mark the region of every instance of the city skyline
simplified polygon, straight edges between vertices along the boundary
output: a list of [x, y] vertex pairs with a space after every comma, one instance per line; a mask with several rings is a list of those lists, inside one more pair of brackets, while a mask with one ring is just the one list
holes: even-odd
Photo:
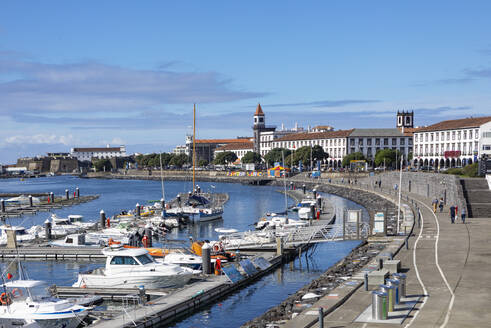
[[296, 121], [301, 126], [330, 125], [337, 129], [377, 127], [395, 128], [395, 113], [399, 110], [414, 110], [416, 127], [450, 119], [490, 115], [491, 43], [487, 34], [491, 27], [487, 14], [491, 5], [484, 1], [470, 4], [445, 2], [377, 3], [354, 2], [346, 3], [311, 2], [307, 5], [294, 2], [203, 3], [199, 2], [173, 3], [147, 2], [143, 5], [126, 2], [99, 2], [69, 3], [61, 1], [28, 4], [8, 1], [3, 3], [0, 18], [0, 112], [2, 119], [0, 134], [0, 163], [12, 163], [17, 157], [39, 155], [55, 151], [69, 151], [70, 147], [85, 146], [126, 145], [129, 152], [171, 151], [174, 146], [184, 143], [185, 134], [191, 132], [193, 102], [198, 106], [198, 138], [232, 138], [251, 134], [252, 117], [257, 103], [261, 103], [268, 124], [293, 128]]

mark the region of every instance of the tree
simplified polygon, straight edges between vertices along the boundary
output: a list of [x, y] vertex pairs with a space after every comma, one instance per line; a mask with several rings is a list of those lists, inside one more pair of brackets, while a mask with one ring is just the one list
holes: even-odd
[[198, 166], [201, 167], [206, 167], [208, 165], [208, 161], [204, 159], [198, 161]]
[[176, 166], [180, 168], [185, 164], [189, 162], [189, 159], [187, 155], [183, 154], [178, 154], [180, 155], [174, 155], [171, 159], [169, 163], [171, 165], [172, 165]]
[[342, 161], [342, 166], [345, 167], [349, 166], [352, 159], [353, 160], [366, 160], [365, 156], [360, 152], [355, 152], [345, 156]]
[[312, 147], [310, 146], [304, 146], [292, 153], [289, 157], [285, 159], [285, 165], [293, 163], [294, 166], [300, 161], [302, 161], [302, 165], [311, 166], [310, 158], [314, 161], [314, 164], [316, 160], [322, 160], [329, 157], [328, 153], [325, 152], [321, 146], [317, 145]]
[[388, 149], [384, 149], [378, 151], [375, 156], [375, 160], [374, 162], [376, 166], [381, 166], [379, 165], [385, 164], [386, 168], [388, 166], [390, 167], [398, 161], [400, 160], [400, 153], [398, 150]]
[[109, 160], [110, 159], [101, 159], [94, 161], [94, 163], [93, 164], [97, 172], [98, 171], [110, 171], [112, 168], [112, 166]]
[[245, 164], [250, 163], [258, 164], [261, 163], [262, 160], [260, 154], [259, 154], [255, 152], [248, 152], [242, 157], [241, 162]]
[[272, 150], [267, 153], [264, 157], [264, 161], [266, 162], [268, 166], [273, 166], [275, 162], [282, 162], [282, 153], [284, 153], [284, 158], [286, 159], [291, 153], [292, 152], [288, 149], [284, 148], [273, 148]]
[[223, 165], [227, 164], [228, 163], [232, 163], [236, 161], [237, 159], [237, 157], [235, 153], [228, 151], [224, 152], [221, 152], [217, 154], [213, 162], [214, 164]]

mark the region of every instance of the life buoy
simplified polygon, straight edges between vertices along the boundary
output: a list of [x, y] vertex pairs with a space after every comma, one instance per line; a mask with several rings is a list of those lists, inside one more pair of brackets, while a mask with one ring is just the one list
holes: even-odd
[[22, 290], [18, 288], [14, 288], [12, 291], [12, 295], [14, 298], [17, 297], [21, 297], [23, 295]]
[[220, 247], [219, 244], [214, 244], [213, 249], [214, 252], [219, 252], [220, 251]]
[[11, 303], [11, 298], [9, 293], [3, 292], [0, 296], [0, 303], [3, 305], [10, 305]]

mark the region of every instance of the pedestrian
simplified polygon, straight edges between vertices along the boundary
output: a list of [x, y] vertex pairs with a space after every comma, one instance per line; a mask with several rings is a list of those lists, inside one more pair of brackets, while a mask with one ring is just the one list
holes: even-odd
[[450, 208], [450, 213], [451, 223], [454, 224], [455, 222], [456, 208], [453, 204]]
[[443, 212], [444, 202], [443, 198], [440, 198], [439, 206], [440, 212], [441, 213]]
[[438, 206], [438, 204], [439, 202], [437, 198], [436, 198], [432, 201], [433, 211], [435, 214]]
[[466, 213], [466, 209], [465, 206], [462, 206], [461, 215], [461, 219], [463, 224], [465, 224]]

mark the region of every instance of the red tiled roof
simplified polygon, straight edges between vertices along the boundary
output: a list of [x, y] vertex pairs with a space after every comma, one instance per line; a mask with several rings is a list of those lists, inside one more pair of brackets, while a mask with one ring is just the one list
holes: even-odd
[[258, 105], [256, 109], [256, 111], [254, 115], [257, 116], [264, 116], [264, 114], [262, 110], [261, 106], [258, 102]]
[[249, 142], [249, 139], [243, 138], [239, 139], [196, 139], [196, 143], [203, 144], [207, 144], [205, 143], [212, 144], [223, 144], [238, 143], [242, 143]]
[[[403, 133], [404, 131], [404, 136], [414, 136], [412, 135], [416, 132], [420, 132], [418, 131], [422, 129], [423, 128], [404, 128]], [[401, 130], [402, 133], [402, 128], [400, 128], [398, 129]]]
[[239, 150], [250, 149], [252, 152], [253, 148], [253, 143], [251, 142], [248, 142], [244, 143], [238, 143], [228, 144], [218, 148], [216, 150], [220, 151]]
[[74, 148], [74, 152], [119, 152], [121, 151], [119, 147], [102, 147], [98, 148]]
[[354, 129], [348, 130], [329, 131], [323, 132], [316, 132], [312, 133], [306, 132], [299, 133], [286, 135], [286, 136], [273, 140], [273, 142], [282, 141], [286, 141], [307, 140], [322, 139], [335, 138], [348, 137], [352, 133]]
[[474, 128], [478, 127], [483, 124], [491, 121], [491, 116], [486, 116], [487, 117], [464, 118], [466, 119], [449, 120], [440, 122], [426, 127], [421, 128], [416, 132], [425, 132], [432, 131], [447, 130], [465, 128]]

